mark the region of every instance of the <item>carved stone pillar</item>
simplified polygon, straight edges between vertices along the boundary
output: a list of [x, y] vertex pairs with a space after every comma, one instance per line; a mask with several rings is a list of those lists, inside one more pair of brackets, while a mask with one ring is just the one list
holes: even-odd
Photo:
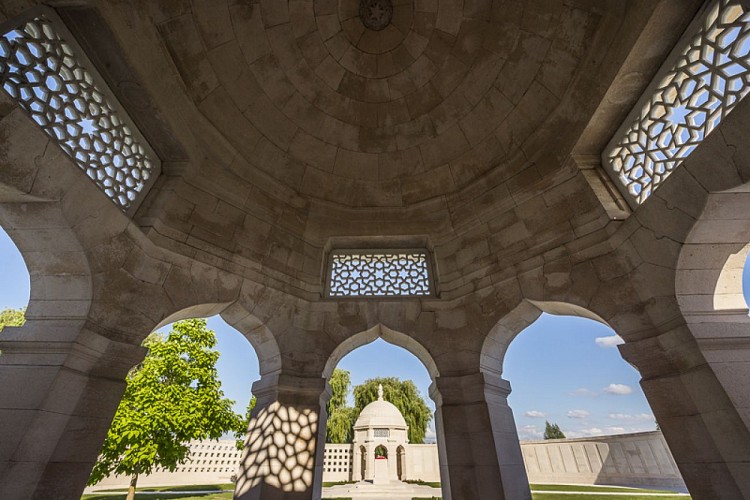
[[[0, 498], [27, 499], [79, 498], [97, 457], [125, 387], [124, 378], [129, 368], [146, 354], [143, 348], [111, 341], [81, 328], [82, 321], [58, 320], [35, 320], [18, 329], [5, 328], [0, 346], [0, 456]], [[75, 341], [64, 341], [69, 336], [77, 337]]]
[[436, 421], [444, 500], [472, 498], [517, 500], [531, 498], [530, 492], [512, 412], [507, 403], [507, 396], [510, 392], [510, 384], [506, 381], [481, 373], [455, 377], [438, 377], [430, 393], [437, 404]]
[[253, 385], [253, 393], [256, 397], [256, 405], [253, 412], [244, 449], [234, 498], [244, 500], [272, 500], [279, 499], [310, 500], [321, 493], [315, 493], [314, 483], [316, 463], [316, 449], [321, 411], [321, 396], [325, 389], [324, 378], [301, 377], [275, 373], [264, 376]]
[[740, 347], [747, 341], [730, 346], [720, 342], [697, 342], [684, 324], [658, 336], [624, 344], [620, 348], [623, 357], [637, 367], [642, 376], [641, 385], [687, 486], [693, 498], [720, 498], [729, 500], [750, 498], [750, 429], [748, 425], [748, 397], [747, 382], [750, 378], [748, 349]]

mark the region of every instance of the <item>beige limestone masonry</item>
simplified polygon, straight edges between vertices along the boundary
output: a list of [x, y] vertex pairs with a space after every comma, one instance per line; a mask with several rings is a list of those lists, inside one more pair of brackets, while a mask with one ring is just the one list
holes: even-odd
[[[32, 277], [27, 325], [3, 330], [0, 347], [0, 498], [75, 499], [80, 494], [122, 393], [125, 373], [145, 355], [140, 343], [155, 327], [177, 319], [218, 314], [248, 338], [259, 356], [262, 377], [252, 390], [258, 397], [236, 499], [311, 499], [320, 496], [327, 375], [345, 353], [380, 336], [415, 353], [426, 365], [432, 377], [444, 499], [530, 499], [523, 459], [507, 397], [511, 384], [501, 378], [504, 352], [514, 337], [543, 312], [586, 316], [606, 323], [627, 341], [619, 351], [641, 374], [643, 388], [687, 486], [695, 499], [750, 498], [750, 347], [746, 305], [740, 304], [736, 276], [749, 241], [747, 185], [750, 175], [750, 103], [743, 101], [652, 197], [631, 213], [607, 187], [596, 159], [703, 3], [699, 0], [444, 0], [394, 1], [393, 28], [366, 34], [357, 23], [352, 2], [324, 0], [207, 0], [74, 2], [49, 0], [162, 160], [162, 173], [132, 217], [116, 208], [6, 94], [0, 94], [0, 222], [21, 250]], [[359, 247], [413, 247], [415, 241], [433, 253], [437, 295], [423, 299], [324, 300], [326, 252], [344, 242]], [[0, 21], [10, 21], [38, 3], [33, 0], [0, 1]], [[281, 431], [287, 444], [273, 441]]]

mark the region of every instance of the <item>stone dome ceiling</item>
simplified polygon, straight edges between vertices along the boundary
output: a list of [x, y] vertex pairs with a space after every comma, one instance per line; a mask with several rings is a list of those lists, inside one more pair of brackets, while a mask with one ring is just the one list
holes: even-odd
[[246, 177], [248, 169], [258, 169], [305, 196], [352, 206], [404, 206], [456, 191], [495, 168], [505, 168], [527, 136], [550, 117], [573, 80], [600, 15], [559, 2], [488, 2], [392, 0], [317, 0], [313, 1], [213, 2], [159, 24], [159, 32], [192, 98], [201, 113], [230, 141], [247, 163], [234, 163], [235, 174]]

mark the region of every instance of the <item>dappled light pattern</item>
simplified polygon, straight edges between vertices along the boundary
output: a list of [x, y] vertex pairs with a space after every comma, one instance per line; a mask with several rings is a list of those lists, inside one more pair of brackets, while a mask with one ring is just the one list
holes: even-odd
[[430, 295], [431, 291], [428, 269], [428, 257], [425, 251], [374, 251], [340, 251], [332, 254], [328, 291], [329, 296], [336, 297], [420, 296]]
[[690, 40], [669, 72], [661, 80], [653, 95], [634, 118], [632, 123], [605, 154], [604, 162], [634, 202], [640, 205], [663, 182], [720, 122], [750, 90], [750, 12], [744, 11], [737, 0], [718, 0], [708, 9], [708, 13], [698, 32]]
[[31, 117], [75, 162], [115, 204], [123, 209], [129, 208], [156, 169], [155, 159], [148, 153], [143, 140], [139, 139], [132, 126], [125, 121], [123, 115], [115, 110], [113, 98], [105, 94], [95, 81], [91, 68], [84, 64], [74, 48], [48, 15], [41, 15], [0, 36], [0, 74], [3, 88]]
[[236, 494], [242, 495], [259, 486], [263, 482], [268, 485], [286, 492], [305, 492], [312, 486], [315, 454], [315, 437], [317, 433], [318, 415], [312, 410], [299, 411], [293, 407], [276, 402], [260, 410], [255, 418], [251, 420], [250, 427], [238, 478]]

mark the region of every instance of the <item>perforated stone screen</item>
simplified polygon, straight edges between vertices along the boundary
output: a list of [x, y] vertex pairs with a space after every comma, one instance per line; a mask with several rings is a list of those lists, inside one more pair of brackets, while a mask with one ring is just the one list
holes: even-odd
[[124, 210], [130, 209], [151, 180], [157, 176], [160, 165], [158, 159], [104, 83], [62, 22], [50, 9], [36, 9], [33, 13], [1, 26], [0, 49], [0, 75], [2, 87], [67, 154], [117, 206]]
[[738, 0], [715, 0], [704, 13], [697, 31], [693, 31], [675, 58], [670, 59], [655, 81], [655, 88], [641, 107], [636, 107], [603, 154], [603, 163], [623, 190], [632, 205], [643, 203], [650, 195], [684, 160], [750, 90], [750, 13], [744, 10]]
[[388, 438], [389, 436], [389, 429], [383, 429], [378, 428], [374, 429], [374, 437], [377, 438]]
[[328, 297], [395, 297], [428, 296], [433, 295], [430, 276], [430, 261], [428, 252], [423, 250], [394, 250], [390, 251], [376, 250], [348, 250], [331, 252], [329, 266], [327, 293]]

